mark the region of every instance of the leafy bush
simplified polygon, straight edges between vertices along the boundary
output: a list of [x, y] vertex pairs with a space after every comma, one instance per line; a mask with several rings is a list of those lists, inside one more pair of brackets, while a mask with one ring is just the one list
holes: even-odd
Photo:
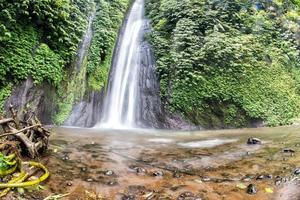
[[97, 0], [97, 10], [95, 18], [93, 24], [94, 34], [88, 58], [88, 63], [87, 70], [89, 78], [89, 86], [94, 90], [100, 90], [105, 84], [107, 80], [111, 62], [113, 51], [118, 34], [119, 29], [121, 25], [126, 11], [129, 5], [130, 1], [128, 0], [117, 0], [111, 1], [101, 0]]
[[[179, 2], [175, 0], [146, 0], [147, 13], [151, 20], [153, 31], [148, 37], [154, 48], [157, 62], [157, 70], [160, 78], [162, 99], [166, 107], [172, 111], [179, 111], [196, 124], [207, 126], [245, 126], [250, 120], [263, 119], [268, 125], [278, 125], [291, 123], [293, 119], [299, 117], [300, 106], [299, 79], [300, 60], [299, 51], [300, 47], [299, 38], [300, 30], [298, 18], [300, 9], [296, 1], [286, 1], [276, 2], [236, 0], [232, 1], [194, 0], [184, 0]], [[216, 124], [216, 118], [224, 124]]]

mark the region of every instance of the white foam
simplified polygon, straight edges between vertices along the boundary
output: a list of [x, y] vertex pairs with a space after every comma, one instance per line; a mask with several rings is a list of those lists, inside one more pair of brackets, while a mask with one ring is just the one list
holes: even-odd
[[193, 148], [210, 148], [221, 145], [229, 143], [235, 142], [238, 140], [236, 139], [212, 139], [208, 140], [196, 141], [184, 143], [179, 143], [177, 144], [184, 147]]
[[152, 139], [147, 140], [154, 143], [171, 143], [174, 141], [172, 139], [162, 138], [156, 138]]

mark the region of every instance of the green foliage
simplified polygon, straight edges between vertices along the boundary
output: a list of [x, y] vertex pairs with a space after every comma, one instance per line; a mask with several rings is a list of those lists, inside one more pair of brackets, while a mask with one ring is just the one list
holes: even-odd
[[32, 76], [36, 83], [40, 83], [45, 80], [55, 85], [59, 84], [61, 80], [62, 70], [65, 62], [63, 60], [60, 55], [52, 51], [46, 43], [36, 44], [38, 37], [36, 31], [32, 28], [22, 28], [22, 30], [20, 26], [20, 30], [13, 33], [13, 36], [5, 48], [0, 48], [1, 55], [0, 70], [0, 84], [2, 83], [4, 86], [5, 81], [9, 80], [13, 82], [17, 82], [25, 79], [29, 76]]
[[111, 1], [101, 0], [97, 0], [97, 10], [93, 25], [94, 34], [88, 58], [88, 63], [87, 70], [89, 78], [89, 87], [94, 90], [100, 90], [106, 83], [110, 67], [112, 56], [113, 49], [118, 35], [118, 31], [123, 20], [126, 11], [129, 5], [130, 1], [128, 0], [117, 0]]
[[0, 88], [0, 113], [2, 113], [4, 109], [3, 107], [6, 100], [10, 95], [12, 90], [12, 84], [10, 84], [12, 83], [8, 84], [5, 86]]
[[20, 82], [31, 76], [36, 84], [47, 82], [56, 87], [60, 86], [64, 75], [73, 61], [76, 55], [77, 49], [87, 25], [88, 17], [94, 5], [93, 1], [77, 0], [43, 0], [39, 1], [31, 0], [15, 0], [17, 1], [2, 0], [0, 3], [0, 90], [1, 99], [0, 104], [2, 107], [6, 97], [8, 97], [7, 92], [7, 88]]
[[157, 69], [161, 85], [161, 93], [162, 99], [167, 108], [172, 111], [178, 111], [197, 124], [205, 124], [209, 126], [216, 122], [216, 118], [221, 119], [222, 123], [229, 126], [242, 126], [252, 119], [262, 119], [270, 125], [290, 124], [294, 118], [299, 117], [300, 105], [299, 80], [300, 60], [299, 51], [300, 47], [299, 38], [300, 30], [299, 23], [300, 11], [296, 1], [281, 1], [274, 2], [233, 0], [218, 1], [208, 0], [146, 0], [147, 15], [152, 19], [153, 32], [148, 37], [154, 47], [157, 64]]

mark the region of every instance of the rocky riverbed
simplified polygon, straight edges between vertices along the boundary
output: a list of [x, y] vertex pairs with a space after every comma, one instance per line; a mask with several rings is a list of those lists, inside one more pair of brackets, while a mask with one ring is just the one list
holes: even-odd
[[[143, 200], [161, 199], [196, 200], [241, 200], [254, 199], [265, 200], [269, 199], [282, 200], [300, 199], [299, 185], [300, 173], [300, 126], [291, 126], [289, 127], [267, 128], [232, 130], [188, 132], [179, 132], [144, 130], [121, 131], [92, 129], [53, 128], [54, 134], [51, 139], [50, 149], [47, 156], [41, 160], [50, 168], [51, 176], [45, 184], [47, 188], [39, 192], [25, 193], [24, 199], [41, 199], [54, 194], [69, 194], [64, 199], [76, 200], [82, 199]], [[249, 143], [248, 138], [258, 138], [259, 142], [255, 144]]]

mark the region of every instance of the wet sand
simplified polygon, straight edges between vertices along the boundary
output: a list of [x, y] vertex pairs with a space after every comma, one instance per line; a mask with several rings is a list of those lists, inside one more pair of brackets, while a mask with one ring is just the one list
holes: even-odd
[[[151, 199], [226, 200], [238, 200], [257, 199], [261, 200], [274, 199], [280, 199], [285, 200], [300, 199], [298, 175], [293, 174], [295, 169], [300, 166], [300, 126], [290, 126], [288, 127], [266, 128], [231, 130], [186, 132], [143, 130], [130, 130], [126, 131], [91, 129], [65, 128], [52, 128], [54, 133], [51, 137], [49, 153], [41, 161], [50, 168], [51, 176], [44, 184], [48, 188], [39, 192], [26, 193], [24, 199], [42, 199], [50, 195], [70, 193], [65, 199], [75, 200], [98, 199], [126, 200], [135, 199]], [[246, 145], [248, 137], [259, 137], [262, 141], [262, 145]], [[257, 194], [248, 194], [246, 190], [236, 186], [247, 186], [253, 183], [257, 190]], [[273, 193], [266, 192], [266, 188], [272, 189]], [[286, 148], [294, 152], [282, 152]]]

